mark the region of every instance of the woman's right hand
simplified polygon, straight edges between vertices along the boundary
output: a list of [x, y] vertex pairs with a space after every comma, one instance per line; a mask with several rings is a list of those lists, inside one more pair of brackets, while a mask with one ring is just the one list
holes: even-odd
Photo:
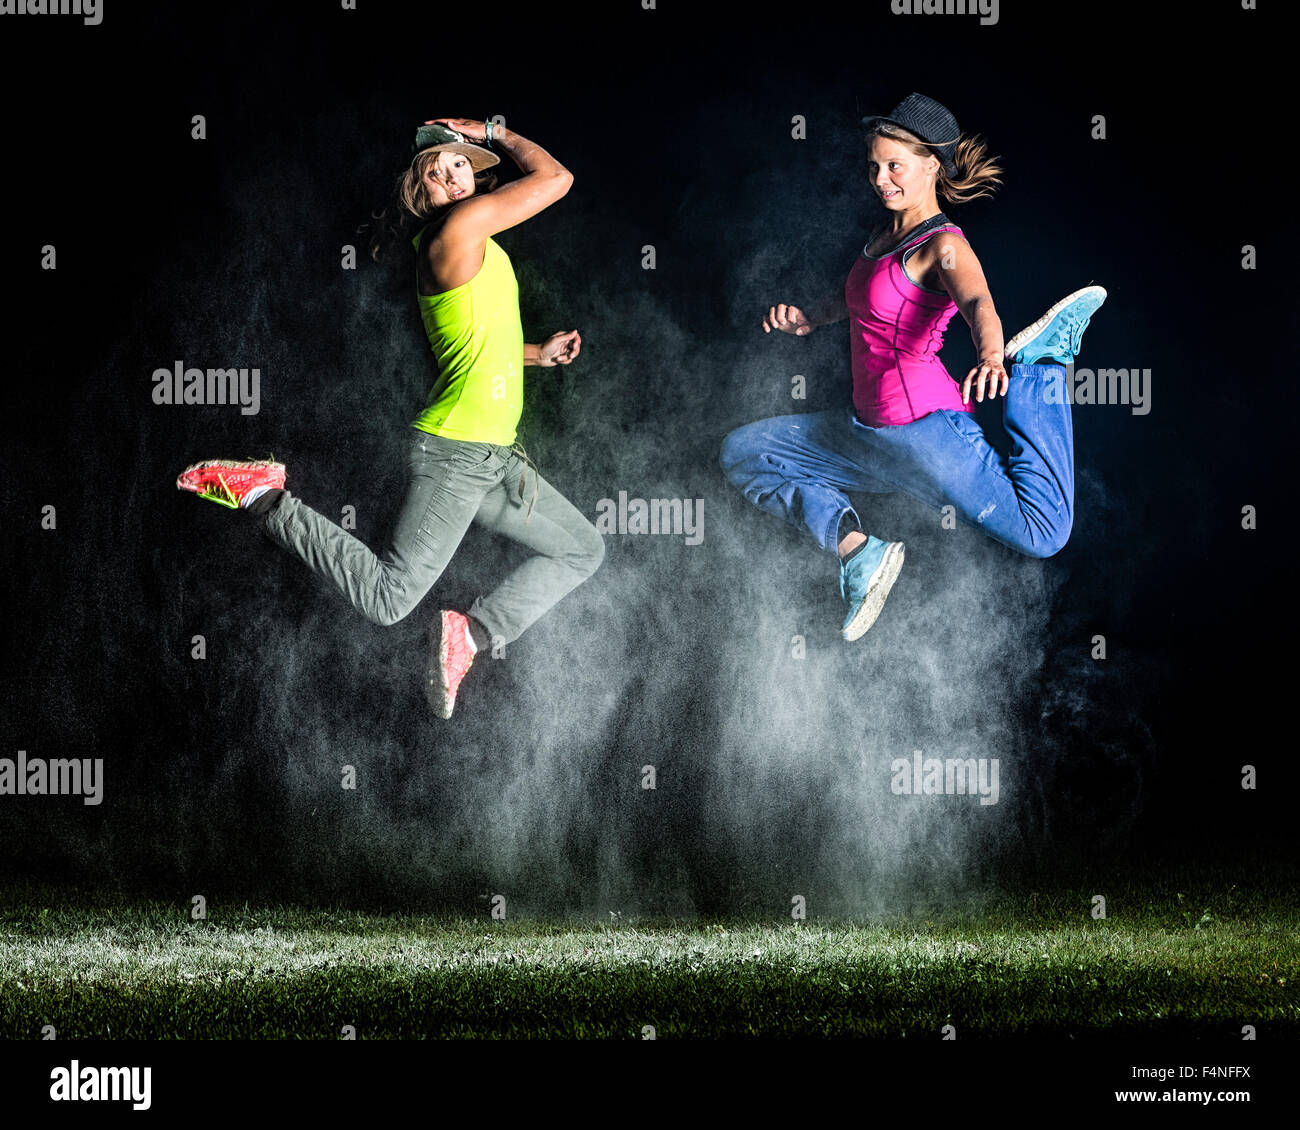
[[807, 336], [815, 327], [801, 309], [792, 305], [780, 304], [770, 308], [763, 321], [764, 331], [768, 333], [775, 329], [798, 336]]
[[486, 141], [486, 123], [471, 119], [449, 118], [427, 120], [424, 124], [442, 124], [461, 134], [469, 141], [478, 142]]

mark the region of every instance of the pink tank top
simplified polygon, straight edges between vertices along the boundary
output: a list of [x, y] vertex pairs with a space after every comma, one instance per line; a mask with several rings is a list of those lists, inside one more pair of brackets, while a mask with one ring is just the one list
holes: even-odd
[[937, 356], [947, 326], [957, 308], [948, 295], [927, 290], [909, 279], [902, 268], [905, 254], [939, 232], [962, 232], [941, 216], [941, 223], [914, 233], [888, 255], [871, 257], [864, 251], [851, 270], [844, 289], [850, 317], [854, 409], [860, 421], [872, 427], [907, 424], [941, 408], [970, 413], [974, 405], [962, 403], [960, 388]]

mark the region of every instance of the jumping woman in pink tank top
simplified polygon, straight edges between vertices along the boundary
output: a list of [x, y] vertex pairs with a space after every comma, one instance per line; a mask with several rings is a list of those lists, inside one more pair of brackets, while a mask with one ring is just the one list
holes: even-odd
[[[802, 336], [832, 322], [849, 322], [853, 382], [852, 409], [772, 418], [744, 426], [726, 436], [719, 459], [728, 478], [754, 504], [806, 530], [824, 550], [839, 554], [840, 591], [847, 607], [841, 635], [856, 640], [873, 625], [903, 564], [904, 543], [877, 537], [864, 529], [845, 492], [905, 492], [937, 509], [952, 506], [958, 518], [1021, 553], [1049, 557], [1065, 546], [1073, 521], [1073, 448], [1069, 398], [1063, 394], [1065, 369], [1077, 354], [1083, 330], [1107, 293], [1093, 285], [1069, 295], [1007, 343], [976, 252], [939, 208], [939, 196], [957, 204], [992, 194], [1001, 174], [981, 139], [960, 134], [954, 115], [934, 100], [914, 92], [887, 115], [865, 118], [871, 185], [890, 217], [871, 237], [849, 272], [843, 293], [807, 310], [783, 303], [769, 308], [762, 328]], [[958, 311], [970, 327], [978, 361], [959, 384], [938, 358], [946, 326]], [[1002, 397], [1004, 426], [1013, 443], [1009, 451], [996, 451], [972, 413], [974, 401]]]

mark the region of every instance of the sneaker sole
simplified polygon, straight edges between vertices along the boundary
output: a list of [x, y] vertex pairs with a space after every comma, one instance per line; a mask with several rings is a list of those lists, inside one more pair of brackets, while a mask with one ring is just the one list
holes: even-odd
[[191, 489], [182, 484], [185, 475], [195, 471], [215, 467], [233, 469], [243, 469], [251, 467], [255, 467], [279, 470], [287, 472], [286, 465], [272, 460], [218, 460], [201, 461], [190, 465], [183, 470], [177, 479], [177, 488], [182, 489]]
[[904, 544], [895, 542], [887, 548], [877, 572], [879, 578], [875, 585], [870, 587], [858, 611], [846, 627], [841, 630], [842, 638], [848, 641], [856, 640], [866, 633], [878, 618], [887, 597], [901, 570], [904, 559]]
[[1009, 359], [1031, 342], [1033, 338], [1040, 334], [1063, 309], [1083, 296], [1092, 293], [1100, 294], [1103, 301], [1107, 296], [1106, 289], [1097, 285], [1091, 285], [1072, 293], [1056, 303], [1040, 318], [1012, 338], [1004, 347], [1004, 356]]
[[443, 672], [445, 668], [447, 640], [447, 614], [444, 610], [440, 615], [437, 625], [430, 628], [437, 633], [436, 644], [430, 644], [430, 664], [426, 674], [426, 699], [434, 714], [443, 719], [450, 719], [454, 709], [454, 700], [448, 701], [448, 689], [443, 679]]

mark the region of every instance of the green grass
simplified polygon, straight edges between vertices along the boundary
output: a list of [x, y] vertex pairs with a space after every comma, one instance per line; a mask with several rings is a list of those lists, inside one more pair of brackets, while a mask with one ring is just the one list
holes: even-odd
[[854, 1036], [935, 1041], [948, 1023], [960, 1037], [1153, 1035], [1238, 1039], [1244, 1023], [1273, 1038], [1300, 1039], [1300, 921], [1293, 889], [1249, 890], [1207, 882], [1199, 891], [1156, 884], [1113, 891], [1106, 920], [1089, 917], [1089, 892], [1078, 890], [994, 899], [920, 920], [848, 921], [570, 921], [386, 915], [275, 906], [210, 909], [207, 921], [191, 922], [185, 906], [63, 889], [28, 888], [0, 891], [0, 1038], [39, 1039], [43, 1025], [54, 1024], [59, 1039], [340, 1038], [344, 1025], [355, 1025], [357, 1038], [558, 1037], [638, 1039], [650, 1024], [659, 1038], [745, 1036]]

